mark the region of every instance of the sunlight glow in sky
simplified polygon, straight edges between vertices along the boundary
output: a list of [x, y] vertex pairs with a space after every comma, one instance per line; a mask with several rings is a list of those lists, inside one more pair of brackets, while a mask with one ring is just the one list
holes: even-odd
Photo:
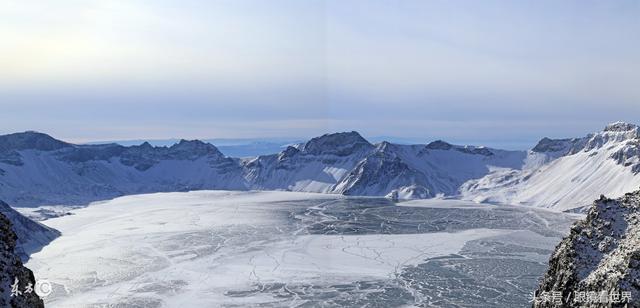
[[640, 7], [639, 1], [455, 1], [222, 0], [200, 1], [136, 0], [71, 0], [51, 1], [7, 0], [0, 2], [0, 134], [34, 129], [73, 142], [116, 139], [287, 137], [308, 137], [332, 131], [356, 130], [367, 136], [387, 135], [411, 138], [436, 139], [509, 147], [527, 146], [542, 136], [573, 137], [603, 128], [606, 123], [618, 120], [639, 123], [640, 103]]

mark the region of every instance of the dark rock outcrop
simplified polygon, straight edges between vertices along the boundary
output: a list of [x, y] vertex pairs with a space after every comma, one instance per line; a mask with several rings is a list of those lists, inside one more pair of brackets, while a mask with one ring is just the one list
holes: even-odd
[[25, 263], [29, 259], [29, 255], [38, 251], [43, 247], [47, 245], [56, 238], [60, 236], [60, 232], [30, 219], [21, 214], [12, 208], [6, 203], [0, 200], [0, 214], [11, 221], [13, 231], [17, 237], [15, 252]]
[[[640, 307], [640, 190], [615, 200], [602, 197], [594, 202], [585, 219], [574, 224], [568, 236], [558, 245], [549, 262], [549, 268], [537, 292], [537, 299], [533, 307]], [[562, 293], [562, 303], [550, 300], [549, 294]]]
[[[23, 265], [16, 251], [17, 236], [13, 230], [11, 223], [7, 217], [0, 213], [0, 307], [33, 308], [44, 307], [44, 303], [39, 297], [34, 290], [36, 283], [33, 273]], [[21, 294], [11, 294], [14, 286]], [[32, 289], [30, 292], [29, 287]]]

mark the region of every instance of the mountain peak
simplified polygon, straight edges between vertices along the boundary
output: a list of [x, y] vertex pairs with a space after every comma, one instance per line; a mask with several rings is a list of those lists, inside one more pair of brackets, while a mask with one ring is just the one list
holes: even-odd
[[204, 141], [198, 140], [191, 140], [181, 139], [179, 142], [171, 146], [171, 148], [181, 148], [202, 147], [214, 147], [212, 144], [203, 142]]
[[27, 150], [31, 149], [33, 150], [50, 151], [72, 146], [71, 144], [58, 140], [46, 134], [34, 131], [25, 131], [27, 132], [16, 133], [0, 136], [0, 151], [13, 150]]
[[327, 134], [313, 138], [303, 145], [302, 151], [311, 154], [332, 154], [341, 156], [348, 155], [360, 149], [364, 148], [368, 149], [373, 148], [373, 145], [371, 144], [358, 133], [354, 131], [346, 132]]
[[569, 151], [576, 141], [576, 139], [551, 139], [547, 137], [544, 137], [537, 143], [535, 147], [533, 147], [531, 151], [534, 152], [541, 153], [562, 152], [563, 154]]
[[185, 155], [192, 158], [197, 157], [210, 155], [223, 157], [224, 156], [214, 145], [198, 140], [188, 140], [182, 139], [176, 144], [172, 145], [169, 150], [171, 154], [184, 154], [178, 156], [183, 156]]
[[436, 140], [426, 145], [427, 150], [428, 149], [435, 150], [448, 150], [452, 148], [453, 146], [449, 143], [446, 142], [442, 140]]
[[140, 145], [141, 148], [144, 148], [149, 149], [154, 147], [148, 142], [146, 141], [141, 144]]
[[640, 128], [636, 125], [624, 122], [617, 122], [609, 124], [605, 127], [604, 131], [587, 136], [588, 140], [585, 147], [586, 150], [590, 150], [601, 147], [608, 143], [619, 143], [636, 142], [640, 137]]
[[393, 144], [389, 142], [385, 141], [383, 141], [376, 145], [376, 149], [379, 151], [388, 151], [393, 148]]
[[287, 148], [281, 152], [278, 156], [278, 160], [282, 160], [286, 158], [291, 157], [295, 155], [301, 151], [297, 148], [292, 146], [287, 146]]
[[638, 130], [638, 126], [634, 124], [629, 123], [620, 121], [612, 123], [611, 123], [606, 126], [604, 130], [606, 132], [626, 132]]

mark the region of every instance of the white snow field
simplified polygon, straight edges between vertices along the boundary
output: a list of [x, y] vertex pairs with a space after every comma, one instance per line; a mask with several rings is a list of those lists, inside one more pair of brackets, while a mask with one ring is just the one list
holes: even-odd
[[126, 196], [74, 210], [72, 215], [45, 220], [45, 224], [60, 231], [63, 235], [32, 256], [26, 265], [34, 271], [36, 278], [51, 281], [55, 291], [44, 300], [48, 307], [230, 307], [258, 306], [269, 307], [312, 306], [342, 307], [346, 306], [393, 307], [407, 306], [444, 307], [455, 305], [476, 305], [485, 307], [526, 306], [529, 293], [536, 287], [538, 278], [543, 274], [549, 254], [577, 216], [521, 207], [481, 205], [463, 201], [435, 200], [413, 201], [397, 205], [384, 198], [354, 198], [322, 194], [283, 192], [200, 191]]
[[612, 197], [619, 197], [640, 188], [640, 127], [627, 123], [618, 122], [607, 125], [604, 130], [581, 138], [551, 140], [546, 138], [540, 141], [536, 147], [529, 152], [522, 169], [496, 168], [484, 177], [468, 181], [460, 187], [460, 195], [462, 199], [482, 202], [516, 204], [547, 208], [562, 211], [588, 206], [602, 194]]

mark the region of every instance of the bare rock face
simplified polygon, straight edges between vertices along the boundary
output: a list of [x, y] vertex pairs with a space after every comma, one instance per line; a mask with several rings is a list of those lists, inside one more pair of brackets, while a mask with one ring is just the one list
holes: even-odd
[[603, 196], [592, 205], [585, 219], [574, 224], [569, 234], [557, 247], [549, 262], [549, 268], [537, 292], [533, 307], [640, 307], [640, 191], [627, 194], [619, 199], [608, 199]]
[[56, 238], [60, 236], [60, 232], [30, 219], [24, 216], [12, 208], [6, 203], [0, 200], [0, 215], [2, 215], [12, 223], [12, 231], [17, 235], [16, 246], [14, 251], [25, 263], [28, 259], [30, 254], [37, 252], [43, 247], [47, 245]]
[[0, 307], [29, 308], [33, 308], [44, 307], [44, 303], [38, 296], [35, 291], [36, 283], [33, 273], [23, 265], [18, 255], [15, 250], [16, 246], [17, 238], [7, 217], [0, 213]]

